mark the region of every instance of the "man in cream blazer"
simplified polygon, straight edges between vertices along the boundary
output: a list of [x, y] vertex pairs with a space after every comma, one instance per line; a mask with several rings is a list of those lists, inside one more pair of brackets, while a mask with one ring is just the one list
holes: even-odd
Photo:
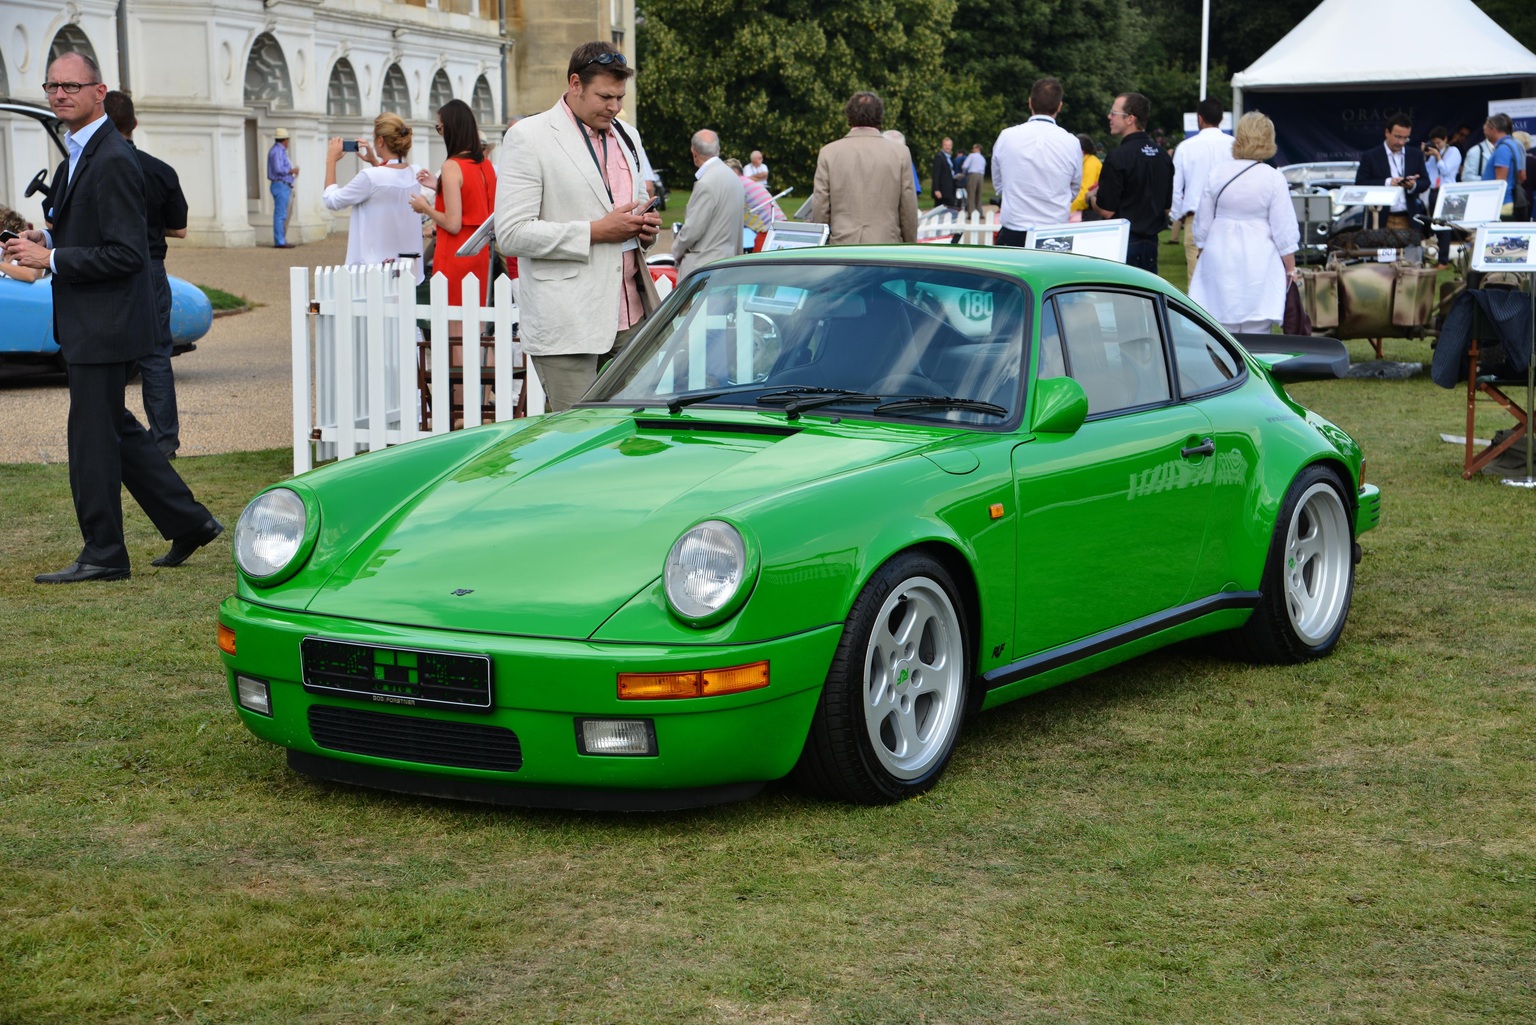
[[568, 90], [549, 111], [520, 120], [507, 131], [502, 148], [494, 216], [497, 242], [502, 253], [520, 258], [519, 314], [521, 339], [548, 397], [549, 411], [564, 410], [577, 402], [595, 380], [601, 359], [616, 351], [618, 336], [644, 318], [638, 275], [646, 273], [642, 248], [653, 242], [661, 224], [658, 214], [641, 211], [649, 203], [633, 142], [636, 130], [617, 121], [632, 72], [622, 53], [607, 43], [592, 41], [574, 50], [568, 68]]
[[673, 254], [677, 262], [679, 279], [707, 264], [741, 253], [745, 206], [745, 195], [741, 178], [719, 158], [720, 142], [716, 132], [705, 129], [696, 132], [691, 141], [691, 149], [696, 168], [696, 183], [688, 204], [686, 221], [674, 241]]

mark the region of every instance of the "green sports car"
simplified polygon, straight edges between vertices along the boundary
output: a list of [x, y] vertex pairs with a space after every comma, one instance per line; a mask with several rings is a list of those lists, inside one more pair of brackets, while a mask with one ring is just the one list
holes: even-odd
[[1364, 481], [1362, 452], [1345, 432], [1290, 400], [1271, 373], [1286, 357], [1249, 354], [1183, 295], [1149, 273], [1094, 259], [993, 247], [832, 247], [746, 256], [714, 264], [685, 280], [574, 410], [439, 436], [325, 467], [266, 489], [243, 511], [234, 538], [239, 590], [220, 607], [219, 640], [238, 714], [253, 733], [286, 749], [290, 766], [309, 776], [403, 792], [533, 806], [663, 809], [740, 799], [786, 774], [817, 795], [857, 803], [890, 802], [932, 787], [947, 766], [968, 715], [1189, 637], [1225, 633], [1246, 658], [1289, 663], [1325, 655], [1338, 643], [1351, 602], [1359, 534], [1378, 523], [1380, 492]]

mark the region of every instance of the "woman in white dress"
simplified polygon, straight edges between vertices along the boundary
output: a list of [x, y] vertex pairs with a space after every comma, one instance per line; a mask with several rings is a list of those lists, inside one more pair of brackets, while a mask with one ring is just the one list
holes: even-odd
[[412, 131], [397, 114], [385, 113], [375, 118], [373, 144], [358, 139], [359, 158], [369, 164], [344, 186], [336, 184], [336, 167], [344, 152], [342, 138], [329, 139], [323, 202], [327, 209], [337, 211], [351, 207], [346, 264], [352, 267], [385, 263], [406, 255], [415, 256], [415, 276], [418, 286], [424, 279], [422, 221], [410, 204], [411, 197], [421, 193], [416, 167], [405, 162], [412, 145]]
[[1257, 110], [1241, 117], [1235, 135], [1231, 160], [1214, 166], [1193, 223], [1193, 238], [1200, 253], [1188, 294], [1230, 332], [1266, 333], [1283, 318], [1287, 289], [1295, 273], [1294, 255], [1299, 247], [1300, 233], [1286, 180], [1278, 170], [1263, 163], [1277, 152], [1273, 122]]

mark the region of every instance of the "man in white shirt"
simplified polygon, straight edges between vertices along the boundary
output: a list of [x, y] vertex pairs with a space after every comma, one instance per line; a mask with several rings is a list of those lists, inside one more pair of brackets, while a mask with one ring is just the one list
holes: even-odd
[[966, 211], [970, 213], [979, 211], [981, 206], [981, 195], [986, 169], [986, 159], [982, 152], [981, 143], [973, 144], [972, 152], [965, 157], [962, 165], [964, 170], [967, 193], [966, 198]]
[[755, 150], [750, 153], [749, 160], [749, 165], [745, 170], [744, 177], [765, 186], [769, 175], [769, 167], [765, 164], [762, 152]]
[[1046, 77], [1033, 84], [1029, 100], [1032, 117], [1024, 123], [1004, 129], [993, 146], [992, 181], [1001, 201], [1001, 227], [996, 241], [1000, 245], [1024, 246], [1027, 230], [1039, 226], [1066, 223], [1082, 176], [1082, 151], [1077, 138], [1055, 123], [1062, 104], [1062, 86], [1056, 78]]
[[1219, 101], [1207, 98], [1198, 104], [1196, 114], [1198, 133], [1178, 145], [1173, 155], [1174, 173], [1172, 216], [1175, 223], [1182, 225], [1187, 269], [1192, 280], [1199, 253], [1193, 238], [1192, 222], [1213, 167], [1231, 158], [1233, 138], [1221, 131], [1220, 125], [1224, 112]]

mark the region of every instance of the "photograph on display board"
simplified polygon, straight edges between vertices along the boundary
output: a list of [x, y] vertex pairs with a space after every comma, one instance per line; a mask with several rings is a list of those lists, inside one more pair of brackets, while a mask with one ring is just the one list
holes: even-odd
[[1106, 221], [1080, 222], [1038, 226], [1026, 232], [1025, 249], [1075, 254], [1125, 262], [1128, 247], [1130, 222], [1122, 218]]
[[1533, 260], [1533, 248], [1532, 241], [1536, 236], [1536, 224], [1526, 222], [1489, 224], [1479, 228], [1476, 237], [1473, 259], [1473, 269], [1488, 271], [1536, 271], [1536, 264]]
[[1443, 224], [1474, 224], [1498, 221], [1506, 186], [1500, 181], [1446, 183], [1441, 187], [1433, 213], [1433, 222]]

